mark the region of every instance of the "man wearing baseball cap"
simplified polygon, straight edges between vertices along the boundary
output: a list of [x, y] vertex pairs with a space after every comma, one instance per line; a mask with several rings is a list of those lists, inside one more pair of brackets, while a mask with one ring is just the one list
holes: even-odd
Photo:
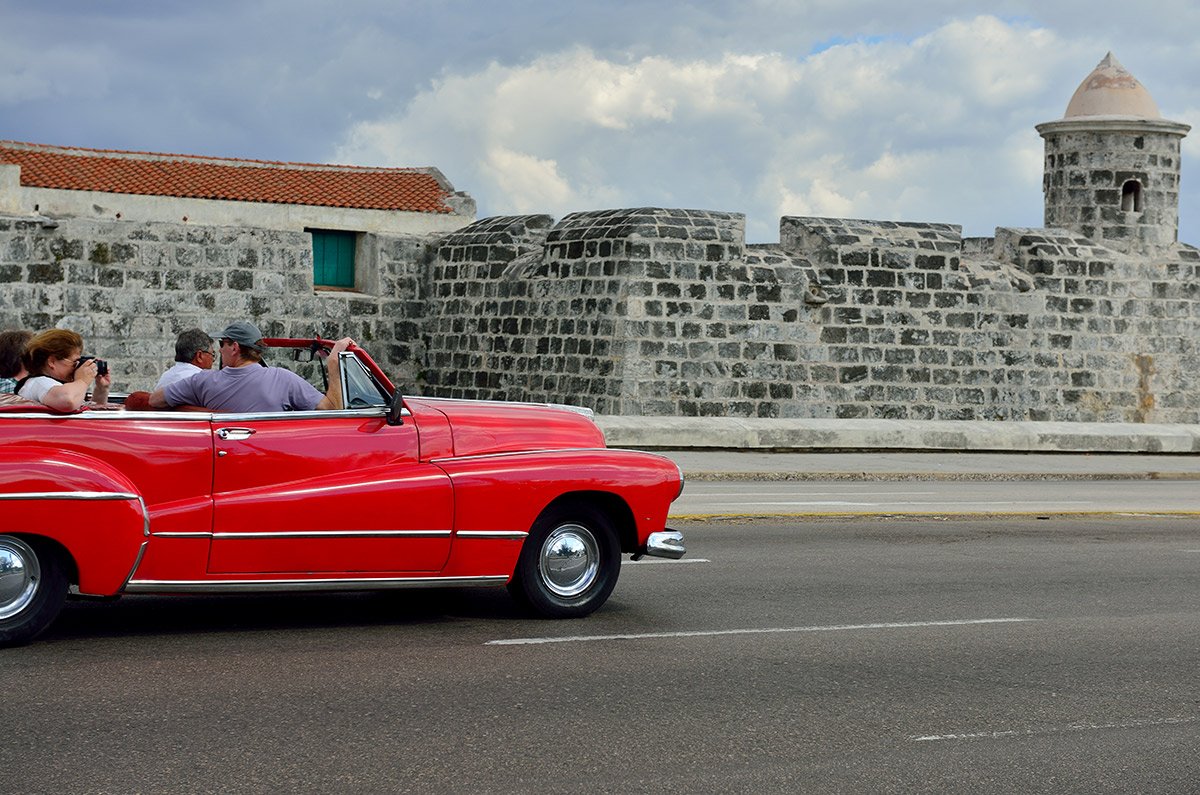
[[322, 410], [342, 408], [338, 355], [354, 343], [350, 338], [343, 338], [334, 344], [326, 361], [329, 387], [324, 395], [301, 377], [285, 369], [262, 366], [263, 336], [257, 326], [248, 321], [237, 321], [211, 336], [218, 341], [222, 366], [221, 370], [207, 370], [153, 392], [149, 397], [150, 407], [163, 408], [184, 405], [202, 406], [214, 411], [231, 412], [257, 412]]

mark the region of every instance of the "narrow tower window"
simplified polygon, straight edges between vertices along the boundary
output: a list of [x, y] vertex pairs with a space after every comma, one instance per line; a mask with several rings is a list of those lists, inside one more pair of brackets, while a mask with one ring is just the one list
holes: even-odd
[[1142, 188], [1141, 183], [1133, 179], [1125, 182], [1122, 188], [1121, 210], [1141, 213], [1143, 209]]

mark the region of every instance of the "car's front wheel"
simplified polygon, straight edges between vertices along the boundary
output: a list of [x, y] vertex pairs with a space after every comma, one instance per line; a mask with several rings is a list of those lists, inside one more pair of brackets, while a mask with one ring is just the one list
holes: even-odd
[[509, 590], [516, 599], [543, 616], [555, 618], [570, 618], [586, 616], [604, 604], [615, 586], [620, 572], [620, 550], [614, 530], [605, 515], [586, 505], [551, 509], [536, 521], [524, 545]]
[[19, 645], [27, 642], [46, 628], [58, 614], [65, 600], [68, 584], [60, 553], [48, 541], [28, 540], [8, 535], [0, 535], [0, 647]]

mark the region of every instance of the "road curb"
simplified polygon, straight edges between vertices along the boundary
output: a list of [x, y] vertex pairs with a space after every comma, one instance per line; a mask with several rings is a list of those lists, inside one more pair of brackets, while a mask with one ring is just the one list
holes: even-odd
[[786, 482], [795, 481], [1037, 481], [1104, 481], [1200, 480], [1200, 473], [1183, 471], [1177, 472], [1120, 472], [1100, 473], [1064, 472], [1057, 473], [939, 472], [754, 472], [690, 472], [684, 469], [685, 481], [701, 482], [752, 481]]
[[715, 522], [726, 521], [737, 522], [778, 520], [783, 521], [802, 519], [835, 519], [924, 520], [973, 520], [993, 518], [1054, 519], [1121, 518], [1149, 517], [1170, 518], [1187, 518], [1200, 517], [1200, 511], [1145, 511], [1121, 510], [1071, 511], [1056, 510], [1052, 511], [1018, 511], [1008, 512], [986, 511], [973, 512], [969, 511], [867, 511], [793, 512], [703, 513], [669, 514], [667, 523], [682, 522]]
[[655, 450], [660, 449], [786, 451], [948, 451], [1200, 454], [1200, 425], [1176, 424], [968, 421], [943, 421], [839, 419], [786, 419], [707, 417], [656, 417], [596, 415], [594, 419], [604, 433], [608, 446]]

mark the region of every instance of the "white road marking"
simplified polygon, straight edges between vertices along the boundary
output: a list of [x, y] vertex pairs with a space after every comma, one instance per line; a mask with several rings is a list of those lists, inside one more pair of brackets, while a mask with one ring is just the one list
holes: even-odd
[[627, 559], [623, 560], [623, 565], [645, 565], [649, 564], [662, 565], [668, 564], [672, 565], [702, 563], [711, 563], [710, 559], [696, 558], [672, 559], [651, 558], [650, 557], [639, 560], [633, 560]]
[[1075, 732], [1181, 725], [1194, 723], [1200, 721], [1200, 717], [1187, 717], [1185, 718], [1165, 718], [1134, 720], [1121, 722], [1099, 723], [1080, 722], [1058, 727], [1050, 727], [1039, 729], [992, 731], [916, 736], [909, 736], [910, 741], [919, 742], [982, 739], [1001, 739], [1013, 737], [1026, 737]]
[[[826, 495], [838, 493], [834, 490], [828, 490], [824, 489], [810, 492], [798, 491], [757, 492], [750, 489], [723, 491], [695, 490], [694, 494], [688, 495], [698, 497], [745, 496], [762, 497]], [[931, 496], [939, 494], [933, 491], [922, 492], [904, 491], [871, 491], [871, 496]]]
[[[1029, 501], [969, 501], [959, 502], [937, 501], [906, 501], [902, 503], [893, 503], [874, 501], [823, 500], [819, 501], [797, 501], [755, 502], [749, 507], [762, 506], [898, 506], [902, 508], [917, 505], [933, 505], [942, 506], [948, 509], [967, 506], [1007, 506], [1012, 505], [1029, 506]], [[1090, 505], [1092, 501], [1066, 500], [1055, 500], [1043, 504], [1052, 506], [1071, 505]]]
[[913, 622], [895, 622], [849, 625], [833, 625], [780, 628], [769, 628], [622, 634], [606, 635], [502, 639], [485, 642], [485, 645], [537, 645], [558, 643], [671, 638], [705, 637], [737, 635], [820, 632], [934, 627], [1031, 622], [1041, 620], [1032, 618], [994, 618], [980, 619]]

